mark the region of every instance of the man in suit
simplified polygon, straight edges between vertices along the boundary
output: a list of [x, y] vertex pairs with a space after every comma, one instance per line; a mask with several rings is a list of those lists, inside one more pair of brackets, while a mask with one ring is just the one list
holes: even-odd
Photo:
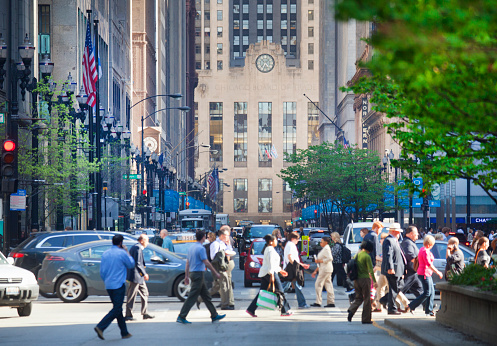
[[367, 240], [373, 244], [373, 251], [370, 252], [370, 256], [372, 260], [373, 266], [374, 268], [376, 265], [377, 256], [381, 255], [381, 246], [379, 241], [378, 238], [379, 233], [381, 232], [384, 226], [381, 221], [375, 221], [372, 226], [372, 229], [364, 236], [363, 240]]
[[401, 244], [402, 250], [406, 258], [407, 264], [406, 273], [404, 279], [404, 286], [402, 290], [404, 294], [411, 292], [417, 297], [422, 294], [423, 291], [421, 283], [414, 268], [414, 260], [418, 255], [419, 251], [415, 243], [418, 238], [418, 230], [416, 226], [411, 225], [406, 228], [405, 237]]
[[148, 297], [149, 295], [147, 286], [145, 282], [150, 278], [146, 272], [143, 250], [148, 246], [149, 238], [147, 234], [141, 234], [138, 239], [138, 243], [131, 247], [129, 251], [130, 255], [135, 261], [135, 267], [128, 270], [127, 279], [129, 282], [129, 286], [127, 292], [126, 314], [125, 320], [128, 321], [134, 320], [132, 312], [137, 293], [139, 293], [142, 301], [142, 307], [141, 311], [144, 320], [154, 318], [154, 316], [148, 314]]
[[385, 275], [389, 286], [389, 293], [380, 299], [380, 303], [384, 306], [388, 303], [388, 314], [393, 315], [397, 315], [401, 314], [396, 307], [395, 301], [400, 290], [406, 267], [406, 260], [398, 241], [402, 230], [399, 223], [392, 223], [389, 228], [389, 235], [384, 240], [382, 248], [382, 257], [381, 274]]

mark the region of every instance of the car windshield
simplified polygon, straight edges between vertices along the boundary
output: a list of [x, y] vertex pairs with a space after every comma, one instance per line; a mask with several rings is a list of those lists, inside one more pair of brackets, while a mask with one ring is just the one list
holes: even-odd
[[[362, 243], [363, 239], [363, 238], [360, 234], [360, 230], [364, 228], [362, 227], [360, 228], [354, 228], [352, 229], [350, 238], [349, 243]], [[380, 237], [382, 233], [388, 234], [389, 232], [388, 228], [384, 227], [381, 232], [379, 236]], [[398, 240], [400, 241], [403, 239], [401, 234], [401, 238]], [[368, 228], [368, 230], [371, 230], [371, 228]]]
[[202, 222], [202, 220], [183, 220], [182, 223], [182, 228], [185, 229], [203, 228]]
[[265, 243], [266, 242], [255, 242], [253, 245], [253, 247], [251, 253], [253, 255], [263, 255], [262, 251], [264, 247]]
[[2, 253], [0, 253], [0, 265], [8, 265], [8, 263], [6, 259]]
[[328, 237], [330, 236], [330, 232], [328, 231], [320, 231], [322, 232], [316, 231], [310, 231], [309, 233], [309, 237], [312, 238], [322, 238], [326, 236]]
[[277, 227], [264, 227], [252, 226], [248, 231], [248, 237], [251, 238], [262, 238], [266, 235], [268, 234], [272, 234], [273, 230]]

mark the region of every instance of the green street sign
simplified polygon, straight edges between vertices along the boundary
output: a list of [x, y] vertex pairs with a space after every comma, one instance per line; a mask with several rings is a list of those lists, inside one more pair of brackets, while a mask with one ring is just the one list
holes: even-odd
[[128, 175], [127, 174], [123, 174], [122, 178], [124, 179], [128, 179]]
[[142, 179], [142, 175], [140, 174], [130, 174], [129, 177], [129, 179]]
[[179, 192], [179, 195], [186, 195], [186, 192]]
[[5, 113], [0, 113], [0, 124], [4, 124], [5, 122]]

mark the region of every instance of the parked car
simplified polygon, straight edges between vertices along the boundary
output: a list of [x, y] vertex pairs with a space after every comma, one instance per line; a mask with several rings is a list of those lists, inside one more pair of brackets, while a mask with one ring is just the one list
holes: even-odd
[[[22, 243], [10, 252], [9, 257], [13, 257], [15, 266], [29, 270], [37, 276], [38, 272], [41, 267], [43, 259], [48, 251], [54, 251], [68, 247], [92, 241], [110, 239], [117, 234], [122, 234], [125, 240], [135, 240], [137, 238], [127, 233], [103, 231], [63, 231], [61, 232], [41, 232], [33, 233]], [[44, 296], [44, 291], [40, 293]]]
[[261, 267], [263, 262], [263, 253], [262, 251], [266, 242], [261, 239], [257, 239], [252, 242], [246, 255], [247, 259], [244, 264], [244, 287], [252, 287], [253, 282], [260, 282], [261, 280], [258, 276]]
[[241, 255], [244, 253], [246, 254], [251, 244], [254, 239], [262, 238], [268, 234], [272, 234], [275, 228], [279, 229], [281, 234], [283, 235], [283, 229], [278, 225], [270, 225], [255, 224], [250, 226], [246, 226], [241, 239], [239, 249], [240, 256], [239, 263], [239, 268], [244, 271], [245, 256]]
[[[363, 240], [363, 238], [360, 234], [360, 230], [364, 228], [371, 230], [373, 222], [360, 222], [358, 223], [349, 223], [346, 228], [343, 235], [342, 241], [345, 246], [350, 250], [353, 256], [359, 251], [359, 247]], [[388, 223], [383, 223], [384, 227], [381, 233], [389, 233], [388, 228], [390, 224]], [[401, 235], [400, 241], [402, 241], [402, 233]]]
[[35, 277], [33, 273], [27, 270], [13, 266], [13, 258], [6, 259], [0, 251], [0, 306], [17, 308], [18, 315], [22, 317], [31, 315], [33, 301], [37, 300], [39, 293], [39, 288]]
[[[100, 276], [101, 255], [112, 246], [110, 240], [105, 240], [87, 243], [47, 253], [37, 279], [41, 290], [48, 293], [55, 293], [63, 302], [74, 303], [82, 301], [89, 295], [106, 295], [105, 285]], [[175, 254], [150, 243], [143, 251], [145, 261], [149, 278], [147, 285], [150, 296], [176, 296], [179, 300], [185, 301], [191, 286], [184, 284], [186, 261]], [[206, 279], [208, 286], [212, 286], [212, 275], [207, 271]], [[137, 242], [125, 240], [124, 244], [129, 248]]]
[[330, 232], [326, 229], [313, 229], [308, 232], [309, 239], [309, 256], [311, 256], [315, 254], [317, 255], [322, 248], [320, 244], [322, 238], [325, 237], [329, 237], [331, 236], [331, 232]]
[[[431, 251], [434, 256], [434, 265], [437, 269], [443, 273], [445, 272], [446, 261], [447, 241], [436, 240], [434, 245]], [[459, 244], [459, 249], [463, 252], [466, 266], [470, 263], [474, 263], [475, 254], [474, 250], [464, 245]], [[432, 277], [434, 284], [445, 281], [445, 277], [441, 279], [436, 275], [432, 275]], [[420, 249], [423, 245], [423, 239], [416, 240], [416, 246]]]

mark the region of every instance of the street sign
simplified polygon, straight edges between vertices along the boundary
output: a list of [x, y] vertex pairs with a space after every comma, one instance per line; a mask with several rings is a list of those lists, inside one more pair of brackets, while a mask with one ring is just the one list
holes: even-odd
[[16, 194], [11, 194], [10, 197], [10, 210], [13, 211], [25, 211], [26, 207], [26, 190], [22, 190], [18, 189]]
[[134, 219], [136, 224], [141, 224], [142, 222], [141, 214], [135, 214], [135, 218]]
[[128, 175], [127, 174], [123, 174], [122, 179], [128, 179]]
[[186, 192], [179, 192], [179, 195], [186, 195]]
[[134, 174], [126, 175], [128, 174], [123, 174], [122, 178], [125, 179], [139, 180], [142, 179], [142, 175], [140, 174]]
[[0, 113], [0, 124], [4, 124], [5, 122], [5, 113]]

